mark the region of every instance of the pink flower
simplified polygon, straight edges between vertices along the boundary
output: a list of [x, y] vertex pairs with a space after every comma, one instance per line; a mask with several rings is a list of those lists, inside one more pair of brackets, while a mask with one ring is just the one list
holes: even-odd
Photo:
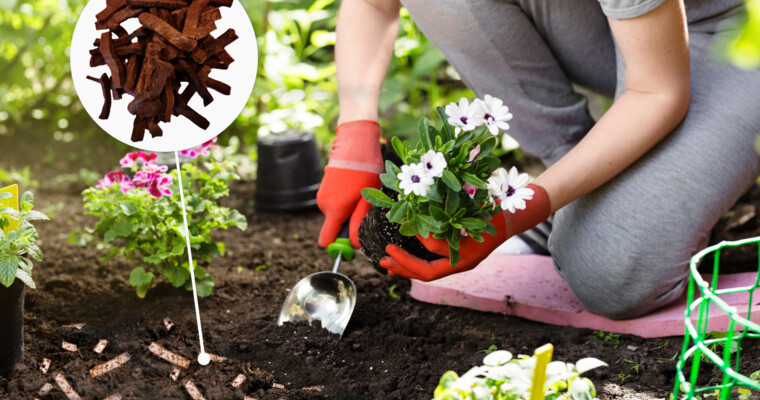
[[151, 185], [151, 183], [155, 180], [156, 176], [160, 176], [160, 174], [153, 173], [148, 171], [143, 170], [137, 172], [134, 177], [132, 181], [137, 187], [141, 188], [145, 188]]
[[210, 154], [209, 150], [216, 150], [220, 148], [215, 145], [217, 138], [215, 137], [197, 147], [189, 149], [179, 151], [179, 154], [183, 156], [190, 157], [192, 160], [200, 156], [209, 156]]
[[108, 188], [114, 185], [114, 184], [118, 184], [120, 188], [123, 193], [127, 193], [131, 189], [135, 187], [128, 176], [124, 175], [124, 171], [120, 170], [116, 170], [107, 173], [104, 178], [100, 179], [98, 185], [96, 185], [96, 188]]
[[481, 150], [481, 147], [479, 143], [474, 149], [470, 151], [467, 161], [468, 162], [472, 162], [479, 154]]
[[164, 196], [168, 196], [172, 195], [172, 191], [169, 188], [173, 181], [170, 175], [164, 175], [160, 176], [153, 180], [147, 190], [150, 194], [156, 198], [160, 198]]
[[131, 182], [129, 177], [125, 175], [123, 176], [122, 176], [120, 181], [119, 184], [121, 191], [126, 194], [129, 190], [135, 188], [135, 185]]
[[99, 182], [96, 188], [106, 188], [110, 187], [115, 183], [120, 182], [123, 176], [124, 171], [120, 170], [115, 170], [117, 171], [112, 171], [107, 173], [104, 177], [97, 182]]
[[159, 174], [167, 171], [168, 170], [168, 166], [164, 165], [158, 165], [151, 163], [149, 163], [144, 166], [143, 170], [149, 173], [154, 174], [158, 173]]
[[478, 188], [468, 183], [464, 183], [462, 187], [464, 191], [468, 194], [471, 199], [475, 197], [474, 196]]
[[465, 227], [462, 227], [460, 230], [460, 235], [463, 237], [468, 237], [468, 234]]
[[120, 165], [124, 168], [130, 168], [134, 167], [138, 160], [142, 160], [143, 164], [149, 164], [156, 160], [157, 156], [155, 153], [147, 154], [141, 151], [137, 151], [139, 152], [127, 153], [120, 161]]

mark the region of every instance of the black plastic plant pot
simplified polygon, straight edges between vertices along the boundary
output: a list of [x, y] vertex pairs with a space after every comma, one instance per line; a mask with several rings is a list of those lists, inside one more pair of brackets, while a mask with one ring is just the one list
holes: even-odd
[[23, 327], [25, 284], [21, 281], [17, 279], [10, 287], [0, 286], [0, 320], [3, 326], [0, 330], [0, 375], [7, 377], [13, 370], [23, 362], [24, 351], [23, 344]]
[[322, 164], [319, 154], [314, 134], [295, 130], [290, 130], [285, 132], [268, 135], [258, 139], [258, 161], [256, 185], [254, 204], [256, 208], [267, 210], [287, 211], [308, 209], [316, 207], [316, 196], [323, 174]]

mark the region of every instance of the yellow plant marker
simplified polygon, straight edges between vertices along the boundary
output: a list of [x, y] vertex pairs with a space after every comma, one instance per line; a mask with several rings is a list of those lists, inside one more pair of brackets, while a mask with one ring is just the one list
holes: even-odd
[[552, 357], [553, 349], [553, 345], [549, 343], [535, 350], [536, 363], [534, 369], [530, 400], [544, 400], [544, 394], [545, 392], [544, 385], [546, 378], [546, 368]]
[[[15, 184], [4, 188], [0, 188], [0, 193], [11, 193], [12, 197], [7, 199], [0, 199], [0, 208], [7, 207], [13, 208], [15, 210], [19, 211], [19, 204], [18, 185]], [[14, 231], [18, 230], [18, 221], [13, 218], [9, 219], [10, 225], [2, 231], [6, 233], [9, 231]]]

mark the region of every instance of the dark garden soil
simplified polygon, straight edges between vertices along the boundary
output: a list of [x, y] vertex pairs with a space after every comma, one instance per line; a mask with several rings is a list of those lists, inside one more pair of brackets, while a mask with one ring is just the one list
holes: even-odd
[[[69, 232], [94, 223], [83, 215], [79, 188], [37, 191], [38, 207], [50, 213], [53, 221], [39, 224], [45, 260], [34, 268], [37, 290], [28, 290], [26, 297], [24, 368], [7, 379], [0, 378], [0, 399], [65, 399], [63, 392], [57, 387], [43, 397], [37, 392], [60, 372], [84, 399], [101, 399], [119, 393], [122, 399], [190, 399], [183, 385], [190, 377], [207, 399], [243, 399], [245, 395], [258, 399], [430, 399], [441, 375], [449, 369], [461, 374], [480, 363], [490, 345], [516, 353], [531, 354], [535, 348], [551, 341], [555, 347], [554, 359], [574, 362], [588, 355], [599, 358], [611, 365], [588, 374], [597, 386], [600, 399], [647, 399], [667, 397], [671, 390], [682, 338], [644, 339], [628, 335], [599, 337], [591, 330], [550, 326], [518, 318], [419, 303], [408, 296], [410, 282], [377, 273], [363, 256], [342, 265], [342, 271], [356, 282], [359, 297], [356, 310], [342, 339], [315, 326], [301, 325], [275, 326], [276, 317], [289, 288], [309, 273], [330, 269], [332, 261], [316, 242], [323, 216], [317, 211], [286, 214], [256, 212], [250, 205], [254, 189], [251, 183], [236, 184], [229, 205], [241, 210], [250, 219], [248, 232], [230, 231], [217, 234], [226, 245], [229, 253], [207, 267], [217, 280], [212, 296], [200, 300], [206, 350], [227, 359], [202, 368], [196, 361], [199, 345], [191, 293], [163, 283], [152, 289], [144, 300], [138, 299], [127, 280], [132, 265], [116, 260], [101, 262], [104, 251], [67, 242]], [[760, 232], [760, 217], [756, 212], [760, 197], [756, 187], [751, 197], [744, 199], [736, 210], [719, 225], [721, 238], [747, 237]], [[147, 351], [152, 341], [191, 360], [190, 369], [183, 369], [175, 382], [169, 377], [174, 366]], [[747, 373], [760, 369], [760, 344], [748, 340], [743, 343], [742, 372]], [[127, 351], [132, 359], [114, 371], [97, 378], [90, 377], [89, 369]], [[736, 268], [752, 269], [757, 267], [757, 254], [737, 254]], [[714, 367], [700, 374], [702, 382], [719, 382], [720, 374]], [[101, 338], [109, 342], [101, 355], [91, 350]], [[230, 384], [239, 373], [248, 378], [238, 390]], [[47, 375], [38, 369], [43, 358], [53, 360]], [[80, 348], [74, 353], [61, 348], [63, 339]], [[175, 326], [167, 332], [162, 321], [169, 317]], [[76, 323], [87, 324], [80, 329], [65, 326]]]

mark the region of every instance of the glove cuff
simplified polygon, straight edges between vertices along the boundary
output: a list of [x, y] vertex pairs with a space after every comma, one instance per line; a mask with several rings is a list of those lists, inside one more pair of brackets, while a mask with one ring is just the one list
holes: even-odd
[[384, 163], [380, 149], [380, 127], [376, 121], [366, 120], [357, 120], [340, 124], [336, 130], [336, 136], [333, 142], [329, 161], [327, 165], [330, 167], [356, 170], [369, 172], [378, 174], [382, 172]]
[[357, 129], [365, 130], [376, 129], [379, 137], [380, 130], [379, 132], [380, 127], [378, 122], [373, 120], [355, 120], [342, 123], [336, 127], [336, 134], [340, 132], [341, 130], [346, 129], [348, 130]]

